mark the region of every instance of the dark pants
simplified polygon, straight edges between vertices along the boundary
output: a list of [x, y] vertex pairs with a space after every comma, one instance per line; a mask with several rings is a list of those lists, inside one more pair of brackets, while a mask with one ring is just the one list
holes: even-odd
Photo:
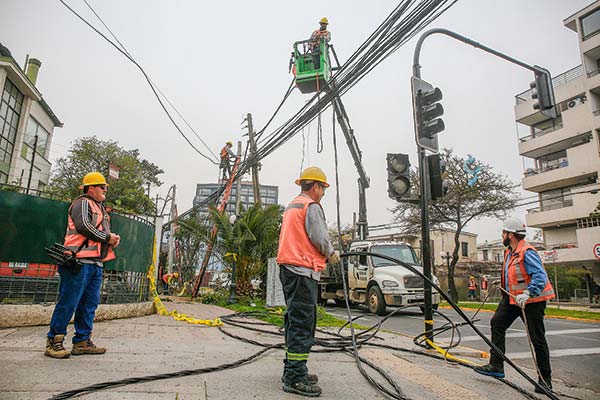
[[220, 167], [223, 171], [223, 179], [229, 179], [227, 178], [231, 176], [231, 166], [228, 158], [226, 156], [225, 158], [221, 158]]
[[102, 282], [102, 268], [94, 264], [83, 264], [80, 271], [75, 274], [71, 268], [60, 266], [57, 268], [60, 275], [59, 298], [53, 313], [50, 324], [50, 329], [47, 335], [50, 339], [57, 335], [65, 335], [67, 332], [67, 325], [75, 312], [74, 322], [75, 334], [73, 338], [73, 343], [89, 340], [93, 327], [93, 322], [100, 299], [100, 289]]
[[313, 66], [315, 71], [319, 70], [320, 68], [320, 50], [318, 49], [312, 53]]
[[[546, 307], [546, 301], [541, 302], [531, 303], [526, 305], [525, 310], [529, 335], [534, 347], [538, 367], [544, 380], [548, 382], [551, 380], [551, 373], [549, 349], [545, 336], [544, 317], [544, 311]], [[504, 294], [491, 321], [492, 342], [505, 354], [505, 339], [506, 331], [519, 316], [522, 320], [522, 312], [520, 307], [516, 305], [511, 305], [507, 296]], [[491, 349], [491, 358], [490, 363], [496, 365], [502, 365], [503, 361], [499, 354]]]
[[284, 318], [285, 326], [286, 359], [284, 361], [284, 380], [287, 385], [303, 380], [308, 372], [307, 363], [310, 350], [314, 342], [317, 314], [317, 301], [318, 285], [316, 280], [296, 274], [281, 265], [280, 270], [280, 280], [282, 284], [287, 310]]

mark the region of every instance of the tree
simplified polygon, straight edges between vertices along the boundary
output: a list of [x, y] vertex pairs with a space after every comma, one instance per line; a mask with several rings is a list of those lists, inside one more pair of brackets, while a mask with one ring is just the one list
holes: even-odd
[[192, 282], [195, 276], [197, 267], [200, 261], [199, 257], [201, 250], [205, 247], [209, 237], [211, 229], [207, 221], [198, 219], [199, 218], [192, 214], [184, 218], [178, 219], [175, 236], [179, 250], [179, 261], [181, 264], [181, 273], [183, 282]]
[[[459, 259], [460, 239], [461, 232], [469, 222], [485, 217], [505, 218], [508, 212], [516, 206], [518, 196], [515, 192], [516, 185], [503, 175], [495, 173], [492, 167], [479, 161], [460, 157], [453, 155], [452, 149], [444, 149], [441, 155], [442, 159], [446, 161], [449, 185], [448, 192], [445, 196], [430, 205], [430, 228], [448, 228], [454, 230], [454, 247], [448, 273], [449, 296], [456, 302], [458, 296], [454, 280], [455, 267]], [[403, 232], [407, 234], [420, 234], [421, 214], [419, 205], [401, 201], [393, 210], [394, 218], [400, 225]], [[469, 178], [464, 170], [467, 160], [471, 170], [479, 170], [476, 182], [469, 182]], [[419, 193], [418, 171], [412, 171], [411, 177], [413, 191]]]
[[[80, 186], [83, 176], [89, 172], [96, 171], [101, 172], [109, 181], [110, 186], [107, 196], [106, 205], [118, 210], [132, 213], [150, 215], [154, 214], [155, 206], [153, 201], [146, 194], [147, 183], [159, 187], [162, 183], [158, 178], [164, 171], [154, 164], [139, 157], [139, 149], [127, 150], [119, 146], [117, 141], [103, 141], [94, 136], [76, 140], [69, 151], [68, 156], [58, 159], [52, 174], [49, 191], [60, 198], [69, 201], [81, 194]], [[119, 179], [112, 179], [108, 178], [108, 166], [109, 162], [119, 168]]]

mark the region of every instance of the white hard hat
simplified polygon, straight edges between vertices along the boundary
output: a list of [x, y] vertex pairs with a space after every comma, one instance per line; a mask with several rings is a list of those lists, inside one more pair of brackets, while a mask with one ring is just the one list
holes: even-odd
[[511, 232], [513, 233], [525, 235], [526, 233], [526, 226], [523, 222], [523, 221], [518, 218], [514, 217], [510, 218], [509, 218], [503, 222], [502, 230], [506, 232]]

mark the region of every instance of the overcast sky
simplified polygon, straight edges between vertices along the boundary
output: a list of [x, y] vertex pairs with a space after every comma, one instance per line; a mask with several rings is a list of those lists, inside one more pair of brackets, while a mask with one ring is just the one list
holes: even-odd
[[[87, 0], [171, 100], [216, 154], [227, 140], [245, 140], [240, 124], [245, 113], [253, 113], [256, 128], [260, 129], [277, 107], [291, 80], [287, 67], [293, 41], [306, 39], [324, 15], [329, 18], [333, 44], [342, 63], [394, 8], [394, 2], [377, 0], [363, 1], [229, 1]], [[164, 168], [164, 185], [151, 191], [165, 195], [169, 186], [176, 183], [179, 212], [190, 208], [197, 183], [216, 182], [219, 168], [196, 154], [168, 121], [138, 69], [56, 0], [0, 0], [0, 39], [22, 66], [27, 54], [42, 61], [37, 86], [65, 127], [55, 129], [50, 161], [65, 155], [74, 138], [92, 135], [118, 141], [125, 149], [139, 148], [142, 157]], [[530, 72], [443, 36], [433, 36], [425, 42], [421, 56], [422, 76], [443, 90], [446, 128], [440, 138], [440, 146], [454, 148], [457, 155], [471, 154], [520, 184], [524, 164], [518, 154], [516, 125], [513, 111], [515, 95], [527, 89], [532, 77]], [[589, 4], [591, 0], [461, 0], [430, 26], [448, 28], [528, 63], [541, 65], [555, 76], [581, 63], [576, 33], [563, 26], [562, 20]], [[412, 39], [342, 97], [363, 154], [363, 162], [372, 182], [367, 194], [369, 225], [390, 222], [394, 202], [387, 197], [385, 156], [389, 152], [409, 153], [414, 166], [417, 161], [413, 129], [410, 84], [412, 57], [416, 38]], [[316, 123], [304, 131], [306, 147], [304, 153], [301, 133], [263, 161], [260, 183], [279, 186], [280, 203], [285, 204], [299, 191], [293, 182], [298, 176], [304, 156], [304, 167], [315, 164], [323, 168], [332, 182], [334, 178], [331, 117], [330, 109], [323, 116], [324, 151], [317, 155]], [[357, 208], [357, 173], [340, 137], [341, 223], [350, 223]], [[478, 241], [498, 239], [498, 221], [483, 220], [471, 223], [466, 229], [479, 235]], [[272, 126], [288, 119], [309, 97], [295, 90]], [[329, 222], [335, 222], [335, 190], [333, 186], [322, 201]], [[68, 0], [69, 4], [96, 26], [101, 26], [82, 0]], [[524, 216], [525, 207], [515, 213]]]

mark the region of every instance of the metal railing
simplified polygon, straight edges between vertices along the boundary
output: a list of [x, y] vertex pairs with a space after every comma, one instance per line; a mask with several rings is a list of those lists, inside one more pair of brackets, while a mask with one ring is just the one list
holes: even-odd
[[519, 138], [520, 142], [523, 143], [535, 138], [543, 136], [549, 133], [554, 132], [563, 128], [563, 124], [564, 123], [560, 122], [559, 123], [534, 133], [530, 135]]
[[[561, 86], [583, 75], [584, 75], [584, 70], [583, 65], [579, 65], [567, 71], [556, 76], [552, 80], [552, 84], [554, 88]], [[531, 100], [531, 95], [534, 89], [529, 89], [515, 96], [517, 105], [527, 101]]]
[[568, 167], [569, 163], [568, 160], [565, 159], [555, 164], [550, 164], [542, 165], [542, 167], [538, 168], [529, 168], [524, 172], [524, 176], [526, 177], [531, 176], [550, 171], [562, 168]]
[[571, 199], [564, 199], [562, 202], [558, 203], [554, 203], [546, 205], [542, 205], [538, 207], [527, 209], [528, 213], [534, 213], [554, 210], [563, 208], [573, 206], [573, 200]]

